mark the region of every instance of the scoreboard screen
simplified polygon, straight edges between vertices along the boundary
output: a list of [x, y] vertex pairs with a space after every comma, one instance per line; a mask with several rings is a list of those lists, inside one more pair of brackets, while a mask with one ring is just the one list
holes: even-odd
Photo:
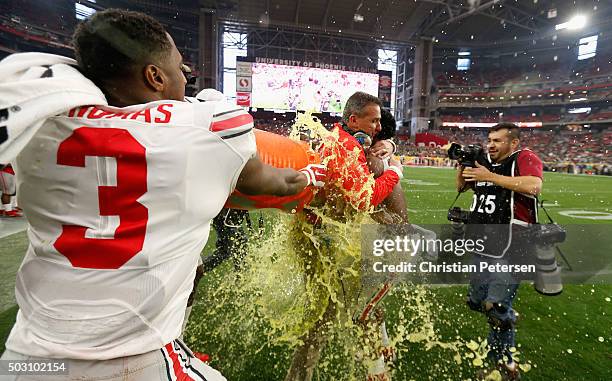
[[317, 68], [260, 63], [252, 63], [252, 82], [251, 107], [281, 110], [303, 110], [317, 112], [341, 113], [348, 98], [356, 91], [361, 91], [377, 96], [379, 91], [379, 74], [334, 70]]

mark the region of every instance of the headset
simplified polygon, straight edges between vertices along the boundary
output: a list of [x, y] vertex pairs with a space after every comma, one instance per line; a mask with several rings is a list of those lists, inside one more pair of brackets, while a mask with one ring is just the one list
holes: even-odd
[[361, 131], [354, 131], [350, 129], [343, 123], [342, 122], [342, 127], [344, 131], [345, 131], [355, 138], [363, 148], [365, 150], [369, 148], [372, 144], [372, 138], [367, 134]]

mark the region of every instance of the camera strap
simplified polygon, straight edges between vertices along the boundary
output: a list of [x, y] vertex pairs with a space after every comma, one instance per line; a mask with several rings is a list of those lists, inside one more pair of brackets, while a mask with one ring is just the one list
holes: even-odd
[[465, 192], [467, 185], [468, 184], [464, 184], [464, 185], [458, 192], [454, 200], [449, 208], [450, 209], [452, 209], [457, 201], [461, 194]]
[[[544, 206], [544, 199], [540, 200], [539, 200], [536, 195], [536, 205], [538, 205], [545, 213], [548, 219], [550, 224], [555, 224], [555, 223], [548, 212], [546, 210]], [[573, 269], [566, 257], [559, 247], [555, 244], [555, 249], [560, 256], [566, 264], [569, 271], [573, 271]]]
[[539, 200], [536, 195], [536, 203], [545, 213], [548, 219], [551, 224], [554, 223], [554, 222], [551, 217], [547, 211], [544, 206], [544, 201], [546, 200]]
[[462, 192], [458, 192], [457, 195], [449, 208], [450, 209], [452, 209], [460, 196]]

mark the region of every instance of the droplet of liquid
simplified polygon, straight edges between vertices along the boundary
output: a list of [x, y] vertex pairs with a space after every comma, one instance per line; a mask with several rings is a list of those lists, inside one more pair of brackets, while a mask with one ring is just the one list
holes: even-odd
[[532, 368], [531, 364], [527, 364], [529, 363], [525, 364], [519, 364], [519, 369], [520, 367], [521, 371], [525, 372], [525, 373], [530, 371]]

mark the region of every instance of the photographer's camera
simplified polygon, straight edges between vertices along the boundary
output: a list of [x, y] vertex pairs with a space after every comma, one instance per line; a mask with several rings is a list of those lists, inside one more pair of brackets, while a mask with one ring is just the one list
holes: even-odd
[[457, 160], [462, 166], [467, 167], [476, 167], [476, 162], [484, 166], [488, 166], [488, 161], [486, 156], [482, 147], [478, 145], [469, 145], [463, 146], [457, 143], [452, 143], [448, 149], [447, 152], [448, 157], [453, 160]]

